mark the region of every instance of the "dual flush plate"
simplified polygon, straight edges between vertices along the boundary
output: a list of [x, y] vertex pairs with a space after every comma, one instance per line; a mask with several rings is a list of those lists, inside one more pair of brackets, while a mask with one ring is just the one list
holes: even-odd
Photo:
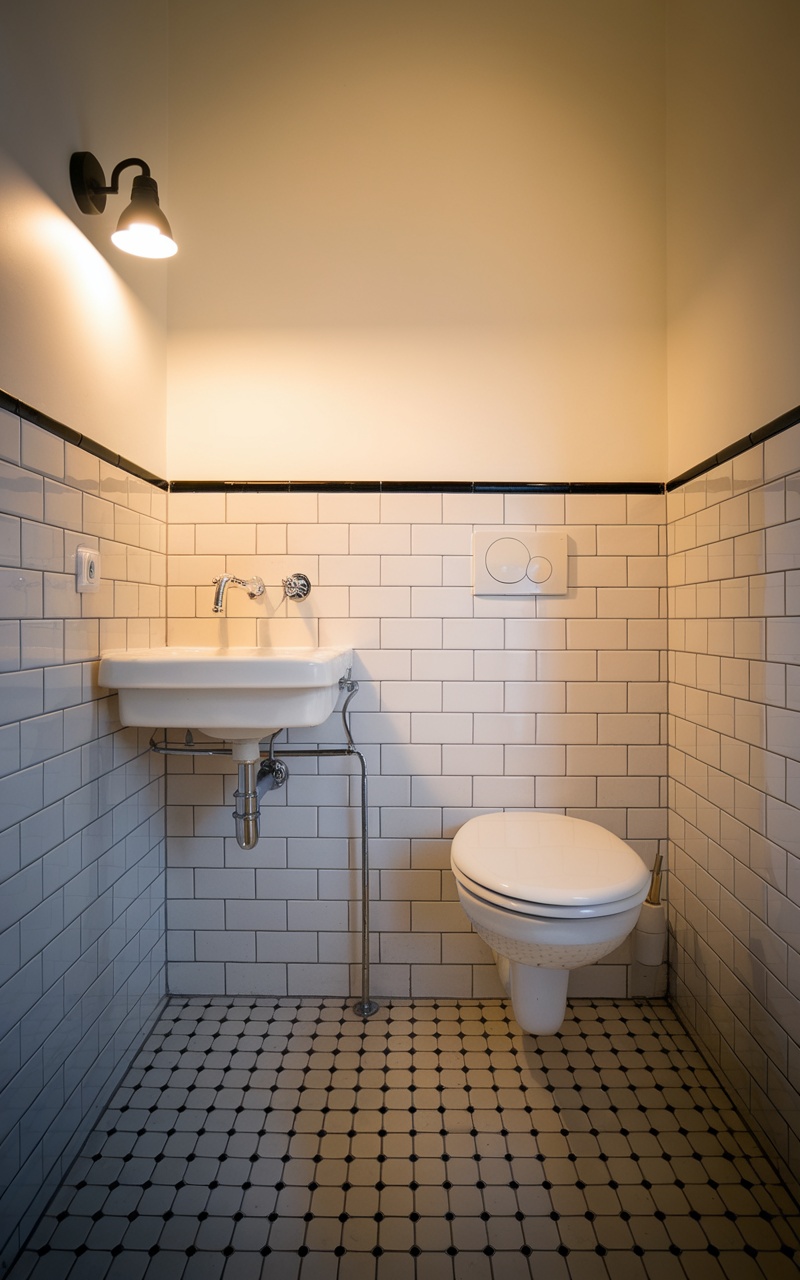
[[540, 532], [533, 528], [503, 527], [475, 530], [473, 534], [473, 591], [474, 595], [511, 596], [562, 595], [567, 593], [568, 544], [566, 531]]

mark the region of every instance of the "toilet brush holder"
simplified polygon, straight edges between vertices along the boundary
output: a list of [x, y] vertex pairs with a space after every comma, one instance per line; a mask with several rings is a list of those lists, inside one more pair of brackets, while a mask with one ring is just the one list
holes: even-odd
[[653, 870], [650, 891], [642, 906], [634, 933], [634, 948], [635, 958], [638, 963], [651, 966], [659, 966], [663, 962], [667, 930], [665, 905], [661, 900], [661, 876], [662, 858], [658, 853]]
[[663, 962], [666, 937], [666, 915], [663, 902], [655, 904], [646, 902], [642, 905], [634, 936], [635, 960], [642, 964], [656, 966]]

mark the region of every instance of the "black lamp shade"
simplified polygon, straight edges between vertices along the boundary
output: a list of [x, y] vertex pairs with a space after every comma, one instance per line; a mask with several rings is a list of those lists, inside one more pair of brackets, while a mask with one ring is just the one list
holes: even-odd
[[133, 181], [131, 202], [121, 215], [112, 240], [116, 246], [126, 252], [139, 256], [162, 258], [173, 256], [177, 251], [177, 245], [174, 241], [169, 223], [159, 205], [157, 184], [150, 176], [138, 175]]

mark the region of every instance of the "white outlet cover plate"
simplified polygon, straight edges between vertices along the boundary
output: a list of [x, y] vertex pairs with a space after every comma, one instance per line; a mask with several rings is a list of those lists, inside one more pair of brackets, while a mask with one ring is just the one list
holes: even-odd
[[76, 588], [78, 592], [94, 592], [100, 589], [101, 571], [100, 554], [96, 549], [88, 547], [77, 547], [76, 552]]
[[534, 528], [508, 527], [477, 529], [473, 532], [473, 591], [475, 595], [508, 596], [565, 595], [568, 589], [568, 542], [566, 531], [539, 532]]

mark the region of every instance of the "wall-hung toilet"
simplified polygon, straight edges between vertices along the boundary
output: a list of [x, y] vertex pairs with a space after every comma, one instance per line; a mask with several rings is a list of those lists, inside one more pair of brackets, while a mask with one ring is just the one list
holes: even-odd
[[515, 1016], [523, 1029], [534, 1034], [553, 1034], [565, 1017], [569, 970], [598, 962], [622, 943], [634, 928], [650, 884], [650, 874], [641, 858], [617, 836], [594, 823], [559, 815], [529, 811], [485, 814], [465, 822], [452, 841], [451, 862], [461, 903], [474, 928], [496, 954], [500, 972], [511, 998]]

